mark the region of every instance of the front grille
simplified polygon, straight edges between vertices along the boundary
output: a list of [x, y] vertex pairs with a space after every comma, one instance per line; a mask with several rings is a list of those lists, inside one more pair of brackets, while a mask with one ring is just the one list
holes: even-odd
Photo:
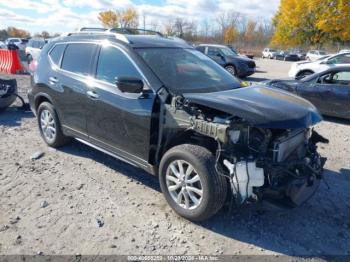
[[276, 139], [273, 145], [273, 160], [276, 162], [282, 162], [289, 158], [291, 154], [297, 151], [298, 151], [298, 158], [302, 157], [304, 147], [306, 140], [306, 135], [304, 130], [296, 130], [296, 131], [288, 133], [288, 134]]

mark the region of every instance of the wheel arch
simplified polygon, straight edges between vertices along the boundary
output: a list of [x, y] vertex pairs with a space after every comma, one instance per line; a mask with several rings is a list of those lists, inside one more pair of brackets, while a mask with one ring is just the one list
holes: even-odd
[[39, 93], [35, 96], [34, 100], [34, 104], [35, 110], [36, 112], [40, 105], [40, 104], [44, 102], [48, 102], [52, 104], [53, 104], [51, 97], [47, 94], [43, 93]]
[[[163, 139], [162, 148], [160, 149], [158, 157], [153, 159], [152, 160], [153, 163], [158, 166], [162, 158], [167, 151], [176, 146], [184, 144], [189, 144], [198, 145], [202, 146], [207, 149], [214, 155], [215, 155], [217, 147], [217, 142], [213, 138], [199, 134], [196, 132], [192, 130], [187, 130], [189, 131], [181, 131], [174, 134], [170, 134], [166, 135]], [[158, 162], [156, 162], [157, 160], [158, 158]]]

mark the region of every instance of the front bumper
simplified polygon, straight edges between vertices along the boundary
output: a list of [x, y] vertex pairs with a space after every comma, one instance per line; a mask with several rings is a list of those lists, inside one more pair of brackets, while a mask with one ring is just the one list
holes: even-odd
[[246, 67], [248, 68], [240, 69], [238, 71], [238, 76], [241, 77], [246, 77], [251, 75], [255, 73], [256, 71], [256, 67], [252, 68]]

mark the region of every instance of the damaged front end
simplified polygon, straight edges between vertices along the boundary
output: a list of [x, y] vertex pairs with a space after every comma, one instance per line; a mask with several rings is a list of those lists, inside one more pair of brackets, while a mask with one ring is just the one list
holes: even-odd
[[322, 178], [322, 172], [326, 159], [318, 154], [316, 144], [320, 142], [325, 143], [329, 142], [310, 127], [290, 128], [285, 129], [272, 127], [259, 127], [243, 118], [201, 105], [196, 104], [181, 97], [175, 97], [170, 105], [166, 107], [164, 126], [166, 130], [174, 132], [178, 130], [191, 131], [200, 136], [209, 138], [216, 141], [216, 148], [212, 151], [216, 156], [216, 169], [219, 174], [228, 178], [235, 200], [240, 204], [253, 201], [266, 201], [285, 208], [292, 208], [302, 204], [314, 194]]

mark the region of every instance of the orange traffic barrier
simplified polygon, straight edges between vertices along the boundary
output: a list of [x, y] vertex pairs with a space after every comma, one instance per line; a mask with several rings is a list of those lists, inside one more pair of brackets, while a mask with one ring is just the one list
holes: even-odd
[[14, 74], [25, 71], [24, 70], [24, 68], [21, 63], [19, 58], [18, 51], [19, 50], [10, 50], [0, 49], [0, 72], [11, 74]]

